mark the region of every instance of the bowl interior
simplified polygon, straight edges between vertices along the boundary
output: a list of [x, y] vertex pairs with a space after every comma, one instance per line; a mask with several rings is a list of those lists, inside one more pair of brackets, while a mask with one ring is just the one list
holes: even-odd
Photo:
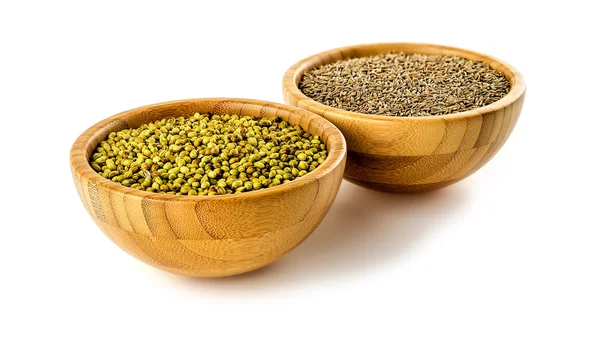
[[248, 195], [295, 185], [317, 178], [321, 175], [327, 173], [340, 163], [345, 156], [345, 142], [341, 133], [334, 125], [317, 115], [298, 108], [275, 103], [241, 99], [192, 99], [156, 104], [137, 108], [117, 114], [98, 123], [86, 130], [75, 142], [71, 151], [72, 167], [81, 175], [96, 182], [131, 194], [136, 193], [140, 195], [171, 199], [176, 198], [190, 199], [190, 196], [184, 196], [160, 194], [132, 189], [107, 180], [95, 172], [89, 164], [88, 160], [100, 141], [104, 140], [109, 133], [129, 128], [135, 128], [150, 122], [165, 118], [192, 115], [196, 112], [214, 114], [229, 114], [246, 115], [256, 117], [273, 117], [278, 116], [292, 124], [298, 124], [306, 131], [314, 135], [318, 135], [326, 145], [328, 150], [328, 156], [324, 163], [312, 172], [287, 184], [283, 184], [273, 188], [257, 190], [239, 195], [229, 195], [203, 196], [203, 198], [214, 197], [238, 197], [242, 195]]
[[[284, 79], [284, 90], [289, 90], [293, 94], [311, 102], [315, 107], [332, 112], [365, 118], [396, 119], [439, 119], [443, 117], [463, 117], [474, 112], [483, 113], [510, 104], [519, 98], [524, 92], [525, 88], [523, 80], [519, 72], [513, 67], [493, 57], [464, 49], [438, 45], [415, 43], [377, 43], [352, 46], [334, 49], [311, 56], [299, 62], [288, 70]], [[322, 65], [345, 59], [384, 54], [391, 52], [403, 52], [409, 54], [422, 54], [435, 55], [458, 56], [473, 60], [485, 62], [492, 68], [500, 72], [509, 80], [511, 87], [510, 91], [501, 99], [487, 106], [477, 108], [467, 111], [445, 115], [410, 117], [400, 117], [380, 115], [371, 115], [351, 112], [326, 106], [309, 98], [298, 88], [299, 83], [305, 72]]]

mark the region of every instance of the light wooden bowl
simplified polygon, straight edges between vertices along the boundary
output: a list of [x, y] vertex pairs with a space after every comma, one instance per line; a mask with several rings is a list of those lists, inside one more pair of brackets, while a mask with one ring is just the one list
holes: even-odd
[[[377, 190], [395, 192], [413, 192], [433, 190], [452, 184], [474, 173], [493, 157], [503, 145], [513, 130], [521, 111], [525, 95], [525, 83], [519, 72], [509, 65], [492, 57], [466, 50], [438, 45], [407, 43], [384, 43], [352, 46], [331, 50], [311, 56], [293, 65], [285, 74], [283, 81], [284, 102], [318, 114], [335, 124], [343, 133], [348, 144], [348, 160], [345, 177], [348, 181]], [[491, 67], [501, 72], [509, 79], [511, 86], [509, 93], [500, 100], [490, 105], [465, 112], [437, 116], [415, 117], [395, 117], [355, 113], [326, 106], [307, 97], [299, 90], [298, 85], [304, 73], [313, 68], [342, 59], [388, 53], [392, 51], [398, 52], [461, 56], [469, 59], [487, 62]]]
[[[342, 134], [333, 124], [310, 112], [281, 104], [243, 99], [193, 99], [156, 104], [138, 108], [115, 115], [92, 126], [77, 138], [71, 149], [70, 160], [73, 178], [80, 197], [89, 214], [104, 233], [126, 252], [146, 263], [162, 269], [184, 275], [208, 277], [233, 275], [257, 269], [270, 263], [294, 248], [310, 235], [327, 213], [337, 193], [342, 180], [346, 157], [346, 146]], [[274, 187], [235, 195], [205, 196], [179, 196], [153, 193], [129, 188], [102, 177], [90, 167], [88, 160], [93, 150], [110, 132], [133, 127], [138, 127], [144, 123], [167, 117], [189, 115], [196, 112], [207, 113], [248, 115], [258, 117], [279, 117], [293, 124], [299, 124], [310, 133], [320, 136], [327, 146], [329, 155], [324, 163], [312, 172], [291, 182]]]

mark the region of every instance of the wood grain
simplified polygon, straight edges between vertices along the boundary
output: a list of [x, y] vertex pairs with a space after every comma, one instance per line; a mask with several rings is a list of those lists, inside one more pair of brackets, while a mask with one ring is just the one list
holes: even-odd
[[[474, 173], [492, 158], [504, 144], [517, 123], [525, 96], [525, 83], [518, 71], [506, 63], [489, 56], [458, 48], [428, 44], [406, 43], [383, 43], [360, 45], [336, 49], [313, 55], [293, 65], [285, 74], [283, 80], [283, 93], [285, 102], [318, 114], [335, 124], [344, 133], [348, 146], [348, 161], [344, 178], [354, 183], [377, 190], [395, 192], [416, 192], [434, 190], [454, 183]], [[388, 53], [392, 51], [398, 52], [443, 55], [455, 55], [488, 63], [491, 67], [503, 73], [510, 82], [511, 88], [508, 94], [500, 100], [487, 106], [464, 112], [446, 115], [417, 117], [395, 117], [354, 113], [326, 106], [307, 97], [299, 90], [298, 85], [304, 73], [313, 68], [342, 59]]]
[[[337, 193], [342, 180], [346, 157], [346, 146], [342, 134], [333, 124], [310, 112], [281, 104], [242, 99], [194, 99], [156, 104], [138, 108], [121, 113], [95, 124], [78, 137], [72, 147], [70, 157], [72, 175], [80, 197], [89, 214], [103, 232], [115, 243], [131, 255], [149, 264], [168, 271], [191, 276], [226, 276], [250, 271], [269, 264], [301, 243], [317, 226], [328, 211]], [[311, 134], [319, 135], [327, 146], [329, 154], [325, 162], [314, 171], [291, 182], [271, 188], [234, 195], [208, 196], [181, 196], [151, 193], [126, 187], [102, 177], [90, 167], [88, 160], [96, 145], [112, 131], [137, 127], [144, 123], [172, 116], [190, 115], [196, 112], [223, 114], [241, 114], [259, 117], [279, 117], [291, 123], [300, 125]]]

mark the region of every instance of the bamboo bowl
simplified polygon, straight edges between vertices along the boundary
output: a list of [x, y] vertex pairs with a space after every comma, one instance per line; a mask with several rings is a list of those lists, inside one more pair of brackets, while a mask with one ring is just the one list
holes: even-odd
[[[139, 260], [164, 270], [184, 275], [207, 277], [234, 275], [263, 267], [291, 250], [307, 238], [322, 220], [332, 204], [341, 183], [346, 157], [346, 146], [342, 134], [333, 124], [310, 112], [281, 104], [242, 99], [194, 99], [155, 104], [138, 108], [115, 115], [92, 126], [77, 138], [71, 149], [70, 160], [72, 174], [76, 188], [87, 211], [99, 227], [114, 243]], [[292, 124], [299, 124], [310, 133], [320, 136], [330, 152], [324, 163], [312, 172], [294, 181], [271, 188], [234, 195], [206, 196], [177, 196], [140, 191], [120, 185], [102, 177], [89, 166], [88, 159], [98, 143], [111, 132], [140, 125], [165, 117], [190, 115], [196, 112], [222, 114], [241, 114], [259, 117], [279, 116]]]
[[[287, 71], [283, 79], [284, 102], [318, 114], [335, 124], [345, 136], [348, 146], [348, 161], [344, 177], [350, 182], [373, 189], [391, 192], [414, 192], [434, 190], [457, 182], [475, 172], [491, 159], [504, 144], [511, 133], [519, 117], [525, 96], [525, 83], [518, 71], [509, 65], [492, 57], [466, 50], [438, 45], [407, 43], [384, 43], [353, 46], [330, 50], [309, 57], [298, 62]], [[299, 90], [298, 85], [305, 72], [321, 65], [348, 58], [385, 54], [390, 51], [439, 55], [453, 55], [486, 62], [493, 68], [503, 73], [510, 82], [511, 88], [508, 94], [498, 101], [487, 106], [464, 112], [445, 115], [418, 117], [397, 117], [361, 114], [329, 107], [307, 97]]]

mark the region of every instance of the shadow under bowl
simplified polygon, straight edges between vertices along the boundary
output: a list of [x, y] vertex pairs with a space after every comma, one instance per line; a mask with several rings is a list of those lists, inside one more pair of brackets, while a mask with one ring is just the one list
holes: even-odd
[[[193, 99], [162, 103], [137, 108], [112, 116], [87, 129], [73, 144], [70, 155], [71, 171], [77, 191], [86, 209], [98, 226], [114, 243], [139, 260], [158, 268], [183, 275], [209, 277], [233, 275], [260, 268], [274, 261], [298, 245], [313, 232], [327, 213], [340, 187], [346, 159], [346, 145], [342, 134], [333, 124], [310, 112], [281, 104], [253, 100], [220, 98], [222, 99]], [[180, 196], [154, 193], [126, 187], [102, 177], [91, 168], [88, 161], [95, 148], [110, 132], [139, 127], [143, 124], [168, 117], [188, 116], [197, 113], [234, 114], [258, 117], [279, 117], [292, 124], [297, 124], [310, 133], [321, 137], [328, 150], [328, 156], [323, 164], [313, 171], [291, 182], [274, 187], [239, 194], [214, 196]]]
[[[410, 43], [382, 43], [358, 45], [330, 50], [306, 58], [293, 65], [285, 74], [283, 80], [283, 95], [286, 103], [311, 111], [334, 123], [344, 133], [348, 146], [348, 159], [344, 177], [350, 182], [373, 189], [390, 192], [418, 192], [438, 189], [462, 180], [479, 169], [492, 158], [504, 144], [517, 123], [525, 97], [525, 83], [518, 71], [509, 65], [493, 57], [462, 49], [438, 45]], [[509, 80], [511, 87], [507, 95], [490, 105], [463, 112], [445, 115], [417, 117], [401, 117], [361, 114], [326, 106], [304, 95], [297, 86], [305, 72], [317, 67], [343, 59], [385, 54], [390, 52], [397, 52], [455, 56], [485, 62], [504, 75]]]

